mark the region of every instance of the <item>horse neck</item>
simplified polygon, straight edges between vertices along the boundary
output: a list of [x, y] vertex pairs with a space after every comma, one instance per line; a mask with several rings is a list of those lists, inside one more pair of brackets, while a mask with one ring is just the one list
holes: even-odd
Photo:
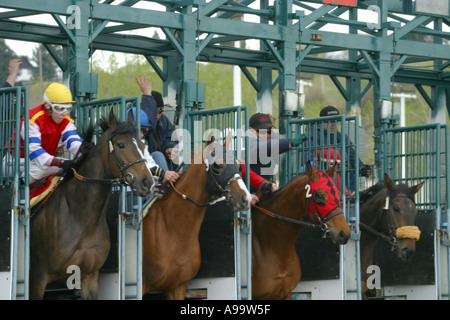
[[[307, 176], [302, 176], [293, 181], [281, 189], [271, 198], [261, 204], [261, 207], [275, 214], [296, 220], [305, 221], [308, 219], [308, 214], [306, 208], [306, 193], [305, 186], [307, 183]], [[262, 236], [272, 241], [276, 239], [281, 243], [285, 244], [287, 242], [295, 242], [301, 230], [301, 225], [288, 222], [281, 222], [269, 217], [262, 213], [259, 213], [252, 218], [258, 222], [254, 225], [259, 225], [260, 230], [264, 230]], [[268, 236], [267, 233], [271, 234], [272, 238]]]
[[381, 226], [380, 224], [383, 213], [383, 206], [384, 208], [387, 195], [387, 189], [383, 189], [376, 194], [370, 199], [363, 204], [360, 209], [361, 214], [360, 218], [361, 222], [374, 229], [380, 231]]
[[[112, 177], [109, 171], [108, 159], [109, 155], [105, 157], [108, 151], [106, 147], [97, 144], [87, 157], [83, 161], [78, 170], [79, 174], [85, 177], [99, 179], [107, 179]], [[93, 182], [81, 182], [73, 178], [68, 184], [68, 188], [70, 188], [73, 193], [85, 195], [86, 199], [96, 199], [92, 202], [93, 206], [97, 206], [102, 207], [109, 199], [112, 189], [112, 184], [108, 184]]]
[[[384, 213], [383, 206], [384, 208], [385, 201], [387, 194], [387, 189], [383, 189], [370, 199], [363, 204], [360, 209], [361, 215], [360, 219], [362, 223], [379, 232], [382, 232], [381, 227], [381, 220]], [[364, 228], [360, 228], [361, 232], [360, 244], [361, 248], [361, 266], [362, 270], [366, 270], [368, 265], [372, 264], [372, 259], [373, 251], [375, 247], [378, 237]]]
[[[186, 195], [197, 203], [202, 204], [207, 202], [209, 195], [205, 188], [206, 184], [207, 174], [206, 168], [204, 164], [190, 164], [183, 175], [175, 185], [178, 191]], [[193, 207], [195, 211], [205, 208], [206, 212], [206, 207], [198, 207]]]

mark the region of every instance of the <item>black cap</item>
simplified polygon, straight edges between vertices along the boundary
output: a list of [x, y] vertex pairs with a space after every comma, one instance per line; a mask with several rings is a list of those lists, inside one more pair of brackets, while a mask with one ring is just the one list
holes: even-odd
[[340, 115], [339, 110], [332, 106], [325, 106], [320, 112], [320, 117], [331, 116]]
[[269, 115], [262, 113], [254, 113], [249, 120], [249, 126], [255, 129], [255, 130], [272, 128], [274, 126], [273, 125], [270, 119]]
[[151, 91], [151, 93], [155, 100], [158, 111], [161, 112], [164, 110], [164, 102], [161, 93], [156, 91]]

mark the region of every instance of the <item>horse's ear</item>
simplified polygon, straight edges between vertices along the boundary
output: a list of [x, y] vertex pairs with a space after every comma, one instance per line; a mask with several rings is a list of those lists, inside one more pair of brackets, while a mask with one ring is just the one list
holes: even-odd
[[211, 132], [206, 141], [206, 144], [207, 146], [215, 141], [215, 138]]
[[394, 189], [394, 184], [390, 178], [387, 174], [384, 174], [384, 183], [386, 187], [388, 190], [392, 191], [393, 187]]
[[134, 125], [135, 120], [134, 117], [132, 108], [130, 108], [128, 112], [128, 123], [129, 123], [133, 125]]
[[316, 172], [314, 168], [312, 167], [311, 162], [312, 161], [307, 161], [306, 166], [306, 173], [309, 178], [309, 179], [314, 181], [316, 176]]
[[114, 113], [112, 108], [111, 108], [109, 116], [109, 118], [108, 122], [110, 127], [115, 127], [113, 126], [117, 125], [118, 121]]
[[335, 165], [332, 166], [326, 170], [327, 175], [331, 177], [334, 177], [336, 174], [337, 170], [339, 166], [338, 166], [336, 162]]
[[230, 131], [227, 135], [225, 143], [225, 148], [229, 149], [229, 147], [231, 144], [231, 133]]
[[422, 187], [424, 185], [424, 181], [422, 181], [422, 182], [414, 186], [410, 187], [411, 192], [413, 192], [413, 194], [417, 193]]

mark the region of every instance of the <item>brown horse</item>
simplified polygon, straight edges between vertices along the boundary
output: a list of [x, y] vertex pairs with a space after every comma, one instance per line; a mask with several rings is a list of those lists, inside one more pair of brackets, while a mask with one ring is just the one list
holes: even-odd
[[[340, 206], [340, 193], [330, 178], [336, 174], [337, 166], [330, 167], [325, 173], [316, 171], [308, 162], [306, 166], [306, 174], [297, 177], [252, 208], [252, 261], [253, 265], [252, 288], [252, 299], [291, 299], [293, 290], [301, 279], [301, 269], [299, 259], [294, 246], [303, 225], [308, 225], [322, 228], [335, 244], [346, 244], [349, 237], [350, 229]], [[311, 215], [316, 222], [308, 222]]]
[[410, 261], [414, 254], [416, 241], [420, 239], [420, 230], [414, 225], [417, 212], [414, 196], [421, 188], [425, 182], [409, 187], [405, 184], [394, 184], [388, 175], [384, 174], [384, 183], [381, 182], [362, 192], [360, 196], [360, 208], [361, 216], [360, 220], [361, 234], [360, 244], [361, 252], [361, 286], [362, 298], [365, 299], [374, 294], [367, 292], [367, 281], [368, 277], [367, 268], [373, 264], [373, 253], [378, 237], [388, 241], [392, 244], [392, 249], [396, 250], [398, 258], [404, 261]]
[[[201, 164], [190, 164], [172, 188], [166, 188], [164, 197], [156, 202], [143, 221], [143, 293], [148, 293], [154, 291], [163, 291], [167, 299], [185, 299], [187, 283], [196, 275], [200, 267], [201, 259], [200, 247], [198, 238], [200, 229], [206, 210], [206, 205], [212, 203], [207, 200], [212, 196], [222, 198], [233, 207], [234, 211], [248, 210], [251, 200], [250, 195], [241, 178], [233, 154], [228, 150], [214, 142], [206, 148]], [[222, 149], [224, 157], [218, 155]]]
[[[42, 299], [47, 283], [54, 281], [69, 278], [68, 268], [72, 271], [71, 266], [79, 267], [80, 274], [80, 295], [82, 299], [97, 299], [98, 285], [98, 271], [106, 260], [110, 247], [109, 231], [106, 220], [106, 210], [112, 190], [112, 182], [119, 181], [125, 183], [131, 187], [139, 196], [149, 196], [152, 192], [154, 182], [152, 174], [148, 169], [142, 156], [144, 145], [139, 139], [132, 119], [127, 122], [119, 122], [111, 110], [106, 129], [95, 146], [90, 142], [91, 148], [82, 148], [86, 153], [79, 158], [77, 169], [79, 172], [78, 179], [73, 176], [67, 176], [40, 210], [31, 219], [30, 299]], [[87, 146], [93, 135], [93, 129], [89, 128], [82, 145]]]

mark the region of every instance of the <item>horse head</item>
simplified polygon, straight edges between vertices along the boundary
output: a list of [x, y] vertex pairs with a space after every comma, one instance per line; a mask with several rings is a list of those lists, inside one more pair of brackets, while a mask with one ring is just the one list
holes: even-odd
[[325, 172], [320, 172], [316, 170], [307, 162], [306, 169], [306, 173], [309, 181], [306, 187], [307, 191], [306, 197], [308, 214], [312, 216], [316, 222], [322, 224], [333, 242], [337, 244], [346, 244], [349, 238], [350, 232], [349, 224], [347, 222], [341, 208], [340, 199], [340, 193], [331, 178], [334, 177], [338, 168], [338, 165], [332, 166]]
[[417, 210], [414, 199], [414, 195], [420, 190], [424, 183], [424, 182], [411, 187], [404, 184], [394, 184], [388, 175], [384, 174], [384, 184], [387, 190], [386, 200], [385, 200], [383, 209], [384, 213], [382, 216], [382, 227], [386, 233], [393, 237], [395, 237], [397, 246], [397, 257], [404, 261], [410, 261], [414, 254], [416, 241], [420, 239], [420, 231], [416, 225], [415, 227], [415, 218], [417, 214]]
[[236, 159], [233, 152], [227, 148], [227, 142], [223, 147], [214, 141], [214, 137], [210, 137], [203, 153], [203, 160], [206, 166], [207, 174], [206, 190], [211, 196], [224, 197], [227, 203], [231, 205], [234, 211], [244, 211], [249, 209], [251, 201], [251, 196], [240, 175]]
[[113, 177], [119, 179], [125, 184], [131, 187], [138, 196], [146, 197], [152, 194], [154, 185], [154, 181], [153, 176], [147, 166], [144, 156], [145, 145], [138, 137], [134, 122], [134, 118], [132, 113], [127, 122], [119, 122], [111, 109], [109, 116], [107, 127], [101, 138], [108, 149], [106, 165]]

